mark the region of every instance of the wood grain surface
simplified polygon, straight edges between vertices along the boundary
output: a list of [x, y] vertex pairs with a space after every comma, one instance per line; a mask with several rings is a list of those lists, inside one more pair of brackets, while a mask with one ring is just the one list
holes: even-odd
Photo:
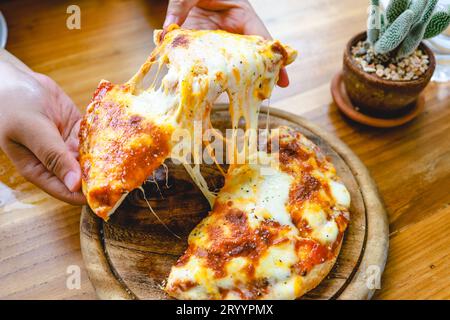
[[[168, 172], [162, 167], [155, 172], [151, 182], [144, 184], [145, 198], [141, 190], [133, 191], [106, 224], [87, 207], [83, 207], [80, 227], [81, 249], [87, 270], [98, 297], [104, 299], [116, 298], [135, 299], [165, 299], [169, 298], [161, 289], [169, 274], [171, 268], [186, 249], [188, 236], [193, 229], [209, 212], [210, 208], [205, 198], [192, 181], [183, 166], [167, 161]], [[305, 299], [367, 299], [373, 295], [374, 289], [367, 286], [367, 276], [372, 274], [370, 268], [377, 268], [380, 276], [386, 263], [388, 244], [388, 226], [386, 213], [378, 194], [377, 189], [365, 167], [353, 152], [335, 136], [327, 134], [323, 129], [298, 116], [272, 108], [267, 123], [267, 109], [263, 108], [260, 115], [260, 129], [264, 129], [268, 122], [270, 128], [288, 126], [300, 132], [316, 144], [333, 163], [339, 176], [347, 187], [351, 197], [350, 220], [338, 258], [333, 268], [320, 285], [303, 297]], [[217, 105], [211, 117], [213, 127], [225, 133], [225, 129], [232, 127], [227, 104]], [[214, 165], [203, 165], [202, 170], [203, 175], [211, 188], [218, 190], [223, 186], [223, 177]], [[149, 210], [146, 199], [165, 225], [161, 224]], [[166, 227], [175, 233], [179, 239], [169, 233]]]
[[[329, 88], [331, 79], [342, 66], [342, 54], [347, 40], [365, 27], [367, 0], [318, 0], [312, 1], [278, 0], [275, 7], [270, 0], [252, 0], [253, 4], [274, 37], [291, 45], [300, 51], [299, 59], [288, 68], [291, 84], [287, 89], [276, 88], [270, 104], [304, 117], [339, 137], [356, 153], [368, 168], [378, 187], [389, 215], [390, 231], [390, 251], [381, 289], [374, 297], [380, 299], [450, 299], [450, 169], [450, 84], [432, 84], [427, 88], [425, 112], [409, 124], [393, 129], [373, 129], [356, 124], [342, 117], [332, 102]], [[95, 1], [80, 0], [76, 2], [81, 7], [81, 30], [67, 30], [66, 25], [66, 10], [72, 1], [21, 1], [1, 1], [0, 8], [9, 24], [9, 37], [7, 49], [36, 71], [48, 74], [58, 82], [83, 111], [95, 87], [102, 78], [119, 83], [127, 80], [141, 64], [152, 49], [151, 37], [153, 29], [161, 26], [166, 5], [164, 1], [149, 0]], [[6, 157], [0, 153], [0, 298], [95, 299], [95, 293], [86, 274], [80, 251], [79, 234], [80, 208], [67, 205], [50, 197], [20, 177]], [[67, 289], [66, 282], [73, 267], [81, 269], [81, 284], [79, 289]]]

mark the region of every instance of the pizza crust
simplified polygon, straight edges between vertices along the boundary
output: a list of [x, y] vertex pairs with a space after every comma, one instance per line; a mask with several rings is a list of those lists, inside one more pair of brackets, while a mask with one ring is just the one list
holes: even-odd
[[317, 287], [330, 272], [334, 266], [339, 255], [341, 248], [343, 240], [342, 239], [336, 251], [336, 256], [333, 258], [319, 265], [314, 266], [312, 270], [303, 278], [303, 289], [298, 296], [300, 297]]

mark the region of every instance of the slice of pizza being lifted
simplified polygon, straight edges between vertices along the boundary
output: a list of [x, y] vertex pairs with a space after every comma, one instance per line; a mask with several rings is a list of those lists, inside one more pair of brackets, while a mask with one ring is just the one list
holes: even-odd
[[[180, 29], [176, 26], [171, 26], [164, 39], [160, 39], [162, 30], [155, 32], [154, 40], [157, 46], [137, 74], [125, 84], [115, 85], [103, 80], [95, 93], [80, 127], [80, 162], [82, 170], [82, 189], [92, 210], [106, 221], [129, 192], [141, 186], [145, 181], [171, 154], [174, 144], [171, 138], [174, 131], [180, 128], [185, 129], [192, 133], [195, 121], [201, 122], [203, 131], [211, 128], [210, 113], [214, 102], [223, 92], [229, 96], [233, 128], [237, 128], [239, 119], [244, 118], [248, 129], [256, 129], [261, 102], [269, 97], [277, 79], [281, 67], [290, 64], [296, 57], [295, 51], [277, 41], [265, 40], [261, 37], [237, 35], [221, 31], [197, 31]], [[200, 172], [199, 164], [185, 165], [192, 178], [212, 204], [215, 200]], [[162, 79], [160, 87], [155, 88], [154, 82], [148, 89], [141, 87], [144, 78], [154, 64], [158, 67], [157, 74], [166, 65], [168, 72]], [[202, 154], [194, 154], [194, 163], [198, 163], [195, 158]]]

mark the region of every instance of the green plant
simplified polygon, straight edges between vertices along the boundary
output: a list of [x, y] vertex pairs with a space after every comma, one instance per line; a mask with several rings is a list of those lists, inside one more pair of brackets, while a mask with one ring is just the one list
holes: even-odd
[[386, 10], [386, 15], [387, 21], [388, 23], [392, 23], [407, 9], [408, 9], [410, 2], [410, 0], [391, 0]]
[[393, 57], [402, 58], [411, 55], [418, 47], [423, 39], [433, 38], [443, 32], [450, 24], [450, 6], [447, 11], [441, 10], [436, 10], [438, 0], [392, 0], [384, 12], [381, 11], [378, 0], [371, 0], [371, 9], [369, 15], [369, 27], [367, 33], [367, 42], [372, 45], [376, 54], [384, 55], [387, 54]]
[[[382, 22], [379, 16], [379, 10], [378, 12], [379, 4], [379, 0], [371, 0], [371, 6], [369, 14], [369, 25], [375, 26]], [[378, 40], [380, 33], [380, 29], [376, 28], [368, 28], [367, 35], [367, 39], [370, 44], [374, 45], [377, 40]]]
[[411, 0], [411, 2], [409, 8], [414, 11], [415, 15], [414, 20], [414, 22], [416, 22], [420, 19], [423, 12], [426, 6], [428, 0]]
[[381, 54], [386, 54], [398, 48], [403, 41], [409, 33], [409, 28], [404, 27], [413, 23], [414, 17], [414, 12], [408, 9], [401, 14], [386, 30], [382, 36], [376, 42], [374, 46], [376, 53]]
[[434, 37], [442, 33], [450, 24], [450, 6], [448, 12], [442, 11], [435, 12], [429, 23], [427, 27], [424, 35], [424, 39], [429, 39]]

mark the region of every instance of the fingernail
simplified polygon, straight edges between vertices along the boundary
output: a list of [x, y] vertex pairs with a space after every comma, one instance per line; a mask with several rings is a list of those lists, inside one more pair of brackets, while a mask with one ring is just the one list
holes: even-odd
[[79, 177], [77, 173], [73, 171], [69, 171], [65, 176], [64, 179], [64, 183], [68, 189], [72, 192], [76, 191], [76, 188], [78, 183]]
[[285, 68], [283, 67], [280, 71], [279, 76], [278, 83], [277, 81], [278, 86], [283, 87], [283, 88], [288, 86], [289, 84], [289, 78]]
[[165, 29], [170, 26], [168, 25], [175, 24], [176, 24], [178, 20], [176, 16], [172, 15], [168, 15], [165, 20], [164, 25], [163, 23], [163, 28]]

